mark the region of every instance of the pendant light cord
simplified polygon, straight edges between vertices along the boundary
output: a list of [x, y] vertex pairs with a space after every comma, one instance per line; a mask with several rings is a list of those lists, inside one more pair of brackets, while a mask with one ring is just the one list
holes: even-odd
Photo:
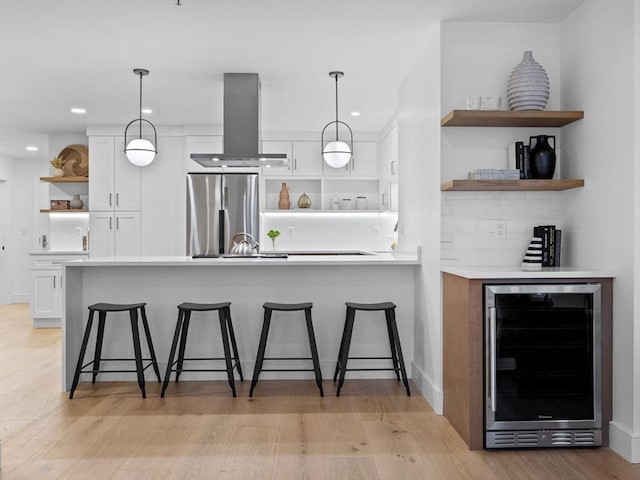
[[139, 120], [140, 118], [139, 125], [139, 137], [142, 138], [142, 79], [143, 75], [141, 71], [139, 74], [140, 78], [140, 82], [139, 109]]
[[336, 141], [338, 141], [338, 135], [339, 131], [338, 130], [339, 127], [338, 120], [338, 74], [335, 74], [335, 86], [336, 94], [335, 92], [336, 102]]

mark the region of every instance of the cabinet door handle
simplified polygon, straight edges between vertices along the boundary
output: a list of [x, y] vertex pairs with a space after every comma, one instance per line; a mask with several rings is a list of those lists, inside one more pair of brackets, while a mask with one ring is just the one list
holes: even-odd
[[109, 193], [109, 206], [113, 206], [112, 199], [112, 193]]
[[296, 172], [297, 170], [297, 158], [294, 158], [293, 168]]
[[386, 206], [387, 205], [386, 200], [386, 193], [384, 192], [382, 192], [381, 197], [382, 197], [381, 202], [382, 206]]
[[496, 307], [489, 307], [489, 317], [490, 355], [490, 384], [491, 406], [492, 412], [496, 412], [496, 353], [497, 346], [496, 343]]
[[119, 206], [119, 193], [116, 193], [116, 206]]
[[56, 276], [53, 276], [53, 288], [56, 288]]
[[114, 218], [110, 217], [109, 218], [109, 230], [113, 230], [112, 225], [112, 219]]
[[119, 217], [116, 217], [116, 230], [119, 230]]

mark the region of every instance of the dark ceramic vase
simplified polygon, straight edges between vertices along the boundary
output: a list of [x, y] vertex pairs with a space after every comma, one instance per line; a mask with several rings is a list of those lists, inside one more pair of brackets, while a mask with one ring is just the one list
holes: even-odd
[[[555, 144], [555, 136], [539, 135], [530, 137], [530, 155], [529, 160], [530, 178], [535, 179], [552, 179], [554, 175], [556, 163]], [[549, 143], [549, 139], [553, 139], [553, 148]], [[535, 145], [533, 145], [533, 139], [535, 139]]]

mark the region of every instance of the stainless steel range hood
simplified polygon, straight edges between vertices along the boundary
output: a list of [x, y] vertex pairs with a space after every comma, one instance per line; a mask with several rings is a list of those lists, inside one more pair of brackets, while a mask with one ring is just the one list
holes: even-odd
[[221, 166], [234, 167], [288, 166], [289, 162], [286, 153], [278, 154], [261, 154], [260, 95], [260, 80], [258, 74], [234, 73], [225, 73], [224, 78], [223, 153], [210, 152], [192, 153], [190, 158], [205, 167], [217, 167]]

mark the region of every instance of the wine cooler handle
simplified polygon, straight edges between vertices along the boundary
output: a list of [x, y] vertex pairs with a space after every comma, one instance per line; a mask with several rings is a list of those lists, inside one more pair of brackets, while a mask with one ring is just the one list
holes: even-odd
[[492, 413], [496, 411], [496, 307], [489, 307], [489, 319], [490, 363], [490, 384], [491, 406]]

